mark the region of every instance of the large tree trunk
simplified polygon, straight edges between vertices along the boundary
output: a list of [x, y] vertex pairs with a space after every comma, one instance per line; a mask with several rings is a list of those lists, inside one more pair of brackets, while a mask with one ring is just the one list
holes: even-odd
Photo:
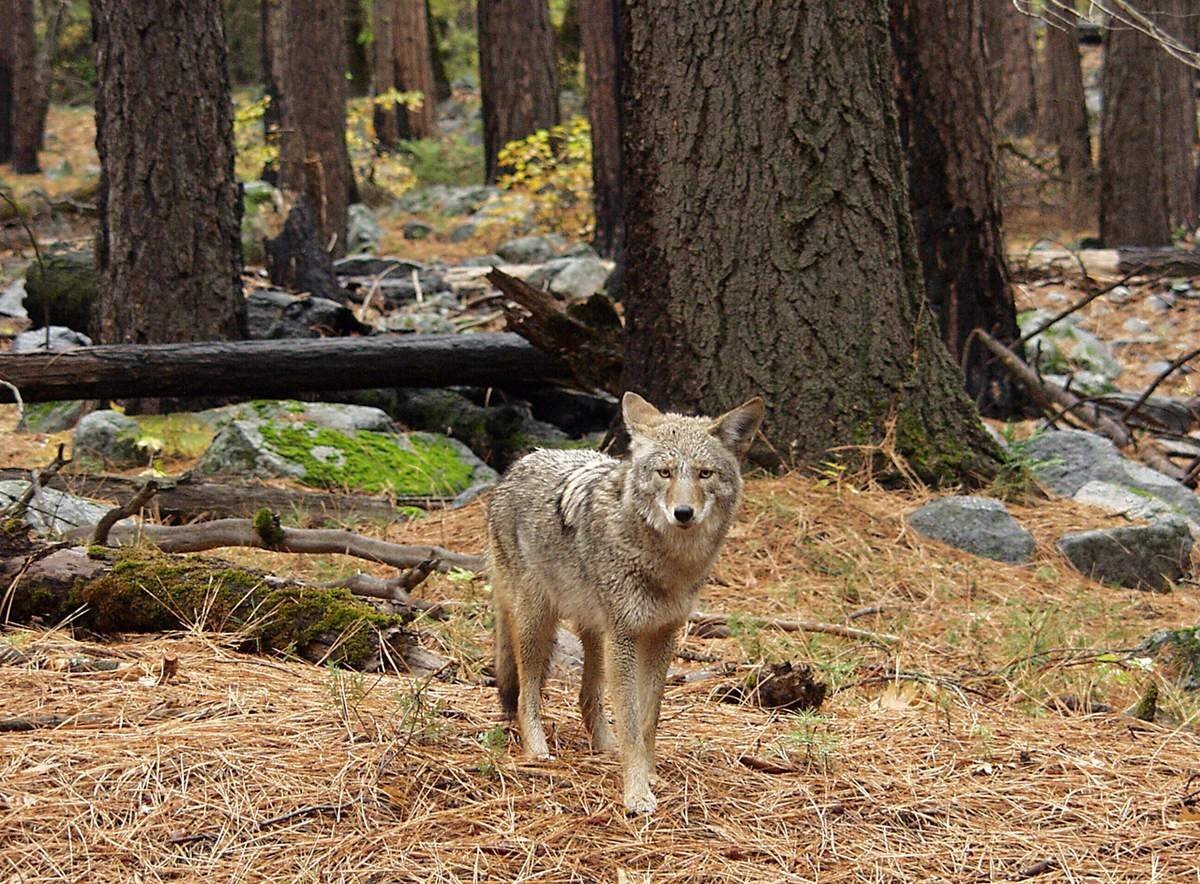
[[624, 218], [622, 198], [621, 145], [623, 127], [620, 100], [620, 61], [618, 0], [580, 0], [581, 32], [586, 75], [587, 107], [591, 130], [593, 157], [593, 200], [596, 223], [593, 243], [598, 252], [605, 256], [620, 259], [624, 238]]
[[280, 185], [293, 201], [304, 200], [317, 221], [323, 246], [330, 247], [333, 255], [344, 255], [348, 204], [352, 175], [345, 137], [347, 88], [346, 79], [344, 4], [338, 0], [281, 0], [281, 41], [271, 49], [284, 58], [271, 60], [280, 74]]
[[436, 134], [435, 115], [435, 88], [429, 30], [424, 0], [396, 0], [392, 42], [394, 49], [395, 69], [394, 78], [396, 87], [401, 91], [422, 93], [422, 101], [419, 107], [399, 108], [398, 113], [399, 133], [404, 138], [430, 138]]
[[893, 68], [885, 0], [781, 0], [768, 4], [726, 4], [711, 0], [642, 0], [623, 5], [626, 215], [626, 387], [643, 392], [659, 405], [715, 414], [756, 393], [767, 398], [766, 438], [784, 461], [814, 464], [831, 458], [831, 450], [851, 446], [863, 457], [877, 444], [900, 453], [919, 475], [940, 482], [994, 471], [997, 452], [963, 391], [963, 377], [947, 354], [926, 301], [911, 221], [893, 95]]
[[508, 142], [524, 138], [537, 130], [551, 127], [559, 122], [556, 62], [547, 0], [478, 0], [478, 27], [486, 180], [494, 183], [502, 172], [498, 164], [498, 153]]
[[165, 0], [147, 0], [132, 5], [118, 0], [94, 0], [92, 8], [98, 79], [96, 95], [97, 146], [101, 165], [97, 246], [99, 330], [106, 343], [150, 343], [241, 338], [245, 332], [245, 308], [241, 290], [240, 197], [234, 171], [232, 118], [220, 0], [198, 0], [186, 4]]
[[22, 174], [34, 174], [40, 171], [38, 155], [41, 140], [39, 126], [36, 58], [37, 46], [35, 31], [34, 0], [12, 0], [11, 17], [11, 37], [13, 49], [12, 100], [12, 138], [11, 163], [13, 171]]
[[[1035, 53], [1032, 19], [1017, 8], [1012, 0], [982, 0], [985, 36], [990, 68], [988, 72], [991, 85], [993, 117], [997, 130], [1022, 135], [1027, 134], [1036, 122]], [[948, 10], [958, 3], [942, 3]]]
[[[15, 60], [15, 33], [12, 27], [0, 28], [0, 164], [9, 162], [12, 154], [13, 138], [13, 80]], [[0, 0], [0, 20], [11, 22], [14, 16], [14, 5], [20, 0]]]
[[1059, 171], [1066, 184], [1071, 207], [1077, 211], [1092, 202], [1094, 179], [1088, 116], [1082, 78], [1078, 26], [1057, 21], [1047, 25], [1043, 63], [1046, 69], [1046, 90], [1040, 98], [1047, 105], [1047, 116], [1053, 127], [1053, 138], [1057, 148]]
[[[1105, 30], [1104, 94], [1100, 160], [1100, 227], [1102, 240], [1110, 247], [1170, 245], [1174, 226], [1189, 223], [1192, 213], [1191, 145], [1195, 127], [1194, 104], [1189, 85], [1184, 86], [1178, 62], [1173, 61], [1154, 39], [1133, 28], [1119, 27]], [[1179, 0], [1157, 0], [1142, 7], [1168, 31], [1178, 29]]]
[[897, 93], [901, 139], [906, 148], [910, 199], [928, 300], [938, 319], [942, 338], [955, 361], [965, 369], [967, 392], [989, 416], [1011, 416], [1016, 405], [1014, 384], [1005, 369], [982, 346], [970, 346], [973, 330], [981, 328], [1011, 347], [1019, 338], [1012, 292], [1008, 279], [1001, 228], [993, 128], [989, 112], [987, 69], [980, 0], [963, 0], [950, 4], [936, 0], [892, 0], [892, 31], [898, 68]]

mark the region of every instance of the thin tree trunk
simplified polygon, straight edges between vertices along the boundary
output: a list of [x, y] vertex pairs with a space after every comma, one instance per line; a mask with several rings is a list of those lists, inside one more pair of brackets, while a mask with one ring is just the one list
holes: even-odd
[[197, 0], [183, 5], [172, 0], [142, 0], [134, 5], [117, 0], [93, 0], [92, 9], [98, 80], [96, 98], [97, 144], [101, 167], [98, 206], [97, 262], [100, 335], [105, 343], [151, 343], [242, 338], [245, 331], [245, 308], [241, 290], [240, 197], [235, 175], [231, 105], [219, 0]]
[[[1173, 231], [1193, 231], [1197, 225], [1197, 215], [1193, 189], [1195, 170], [1194, 150], [1196, 141], [1196, 107], [1193, 69], [1160, 49], [1157, 55], [1161, 69], [1164, 153], [1164, 171], [1169, 220]], [[1191, 0], [1159, 0], [1160, 24], [1168, 33], [1181, 39], [1187, 45], [1190, 35], [1189, 12], [1200, 12]]]
[[919, 475], [939, 482], [993, 472], [997, 454], [963, 388], [963, 377], [949, 357], [927, 304], [908, 206], [904, 162], [898, 135], [886, 4], [881, 0], [781, 0], [768, 4], [728, 4], [712, 0], [638, 0], [622, 4], [627, 241], [625, 387], [647, 394], [658, 405], [716, 414], [756, 393], [768, 401], [764, 434], [783, 461], [816, 464], [833, 457], [870, 458], [872, 451], [897, 451]]
[[[282, 64], [284, 56], [282, 28], [284, 19], [283, 0], [261, 0], [260, 10], [262, 75], [267, 102], [263, 118], [263, 133], [265, 143], [278, 148], [282, 117]], [[262, 179], [274, 184], [278, 181], [278, 160], [265, 162], [261, 175]]]
[[1002, 236], [993, 127], [990, 112], [981, 0], [959, 0], [951, 5], [938, 0], [892, 0], [892, 31], [899, 73], [897, 93], [901, 139], [906, 148], [910, 199], [928, 299], [938, 319], [942, 338], [954, 360], [965, 368], [967, 391], [986, 415], [1010, 416], [1017, 405], [1017, 395], [1008, 372], [982, 347], [969, 345], [974, 329], [981, 328], [1012, 347], [1019, 337]]
[[[1032, 128], [1037, 117], [1035, 78], [1036, 56], [1034, 45], [1033, 19], [1019, 10], [1012, 0], [981, 0], [989, 63], [988, 73], [992, 88], [993, 116], [996, 130], [1021, 135], [1027, 134]], [[958, 4], [946, 2], [947, 9]]]
[[1104, 38], [1103, 101], [1100, 162], [1100, 236], [1108, 247], [1170, 245], [1172, 236], [1165, 158], [1167, 134], [1162, 130], [1165, 115], [1163, 78], [1165, 66], [1158, 57], [1162, 52], [1153, 39], [1134, 28], [1106, 28]]
[[560, 77], [566, 77], [570, 81], [574, 81], [574, 75], [570, 72], [578, 69], [582, 53], [581, 8], [583, 0], [566, 0], [562, 22], [557, 32], [555, 41], [558, 57]]
[[[397, 0], [373, 0], [372, 93], [377, 98], [395, 88], [395, 78], [396, 70], [394, 44], [394, 22]], [[393, 147], [398, 139], [397, 108], [394, 103], [376, 103], [373, 108], [373, 119], [376, 141], [384, 147]]]
[[[9, 26], [0, 30], [0, 163], [7, 163], [11, 159], [13, 143], [13, 84], [15, 60], [15, 30]], [[0, 0], [0, 20], [11, 22], [14, 18], [14, 6], [20, 0]]]
[[45, 148], [45, 132], [53, 79], [53, 69], [57, 54], [59, 34], [63, 18], [67, 11], [68, 3], [63, 0], [44, 0], [43, 5], [44, 35], [36, 53], [35, 66], [37, 82], [36, 91], [36, 132], [39, 148]]
[[1053, 127], [1053, 138], [1057, 148], [1059, 171], [1065, 181], [1072, 210], [1077, 214], [1091, 205], [1094, 198], [1094, 175], [1088, 117], [1082, 78], [1078, 26], [1056, 22], [1046, 27], [1044, 63], [1047, 73], [1046, 89], [1041, 97], [1047, 108], [1047, 115]]
[[427, 31], [429, 35], [431, 62], [435, 87], [435, 95], [438, 101], [448, 100], [452, 95], [452, 89], [446, 71], [441, 46], [441, 36], [438, 24], [432, 13], [429, 0], [425, 0], [425, 10]]
[[587, 107], [591, 130], [593, 157], [593, 199], [596, 222], [593, 244], [602, 255], [619, 259], [624, 239], [621, 157], [622, 121], [620, 101], [620, 65], [618, 0], [581, 0], [580, 13], [587, 93]]
[[404, 138], [428, 138], [436, 135], [435, 114], [435, 86], [428, 26], [424, 0], [396, 0], [395, 15], [393, 26], [393, 42], [395, 57], [395, 85], [399, 90], [420, 92], [423, 98], [419, 107], [398, 108], [399, 130]]
[[34, 0], [13, 0], [11, 27], [14, 52], [13, 79], [13, 133], [11, 163], [14, 173], [33, 174], [40, 172], [38, 156], [40, 137], [38, 127], [36, 51]]
[[338, 0], [283, 0], [282, 42], [273, 49], [282, 49], [283, 59], [277, 63], [281, 72], [280, 185], [294, 200], [305, 199], [317, 222], [322, 244], [336, 256], [344, 255], [347, 212], [352, 176], [345, 136], [346, 114], [345, 50], [343, 4]]
[[498, 164], [498, 152], [509, 142], [523, 138], [540, 129], [549, 128], [559, 122], [558, 92], [553, 35], [547, 0], [478, 0], [478, 29], [486, 179], [491, 184], [503, 173]]

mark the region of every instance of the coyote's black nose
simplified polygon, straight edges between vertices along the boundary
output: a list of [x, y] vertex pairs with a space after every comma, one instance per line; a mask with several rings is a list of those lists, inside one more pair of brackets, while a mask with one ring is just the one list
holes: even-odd
[[692, 507], [688, 506], [679, 506], [674, 509], [673, 513], [676, 520], [680, 523], [689, 523], [693, 517], [694, 512]]

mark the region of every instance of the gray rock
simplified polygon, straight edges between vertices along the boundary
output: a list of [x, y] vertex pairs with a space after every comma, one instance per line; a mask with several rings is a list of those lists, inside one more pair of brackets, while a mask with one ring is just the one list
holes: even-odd
[[361, 430], [388, 432], [393, 429], [393, 419], [381, 409], [369, 406], [355, 404], [323, 402], [303, 402], [295, 400], [258, 400], [199, 412], [196, 416], [207, 425], [218, 426], [233, 421], [302, 421], [321, 427], [345, 432]]
[[334, 262], [335, 273], [340, 276], [377, 276], [384, 273], [391, 275], [406, 275], [415, 269], [420, 273], [425, 269], [423, 265], [417, 262], [389, 256], [379, 256], [364, 254], [343, 258]]
[[[58, 534], [64, 533], [75, 528], [96, 524], [103, 515], [109, 510], [110, 506], [92, 501], [50, 488], [39, 489], [25, 513], [25, 523], [34, 530]], [[28, 487], [28, 482], [18, 480], [0, 481], [0, 510], [23, 495]], [[125, 519], [121, 524], [128, 523], [132, 519]]]
[[1153, 293], [1147, 300], [1147, 302], [1153, 311], [1162, 313], [1170, 310], [1176, 305], [1176, 299], [1174, 294], [1170, 292]]
[[360, 203], [349, 205], [347, 212], [346, 250], [350, 254], [355, 254], [371, 252], [376, 248], [383, 236], [383, 230], [373, 212], [366, 206]]
[[109, 410], [91, 412], [80, 420], [72, 436], [72, 444], [75, 458], [95, 461], [118, 468], [123, 468], [146, 464], [149, 456], [136, 445], [141, 430], [136, 420], [118, 412]]
[[97, 273], [91, 248], [54, 250], [45, 254], [42, 262], [33, 262], [26, 270], [24, 306], [33, 321], [77, 329], [87, 334], [94, 334], [95, 304], [97, 293]]
[[1124, 516], [1131, 519], [1148, 519], [1178, 516], [1176, 509], [1165, 501], [1142, 492], [1109, 482], [1094, 480], [1084, 484], [1071, 498], [1077, 502], [1097, 507], [1111, 514]]
[[246, 298], [248, 336], [253, 339], [315, 338], [330, 334], [343, 335], [368, 332], [369, 328], [359, 323], [350, 309], [335, 301], [306, 295], [293, 295], [279, 290], [254, 290]]
[[1149, 363], [1145, 366], [1146, 370], [1154, 375], [1158, 375], [1166, 371], [1172, 367], [1172, 363], [1164, 360], [1160, 360]]
[[8, 286], [0, 295], [0, 316], [22, 319], [28, 319], [28, 314], [24, 306], [25, 290], [25, 279], [18, 279]]
[[469, 215], [475, 212], [487, 202], [500, 193], [499, 189], [492, 186], [468, 186], [446, 188], [444, 195], [435, 202], [441, 214], [448, 216]]
[[1200, 690], [1200, 626], [1156, 630], [1139, 644], [1138, 650], [1142, 653], [1165, 659], [1166, 665], [1172, 668], [1182, 676], [1184, 689], [1190, 691]]
[[541, 264], [555, 257], [559, 249], [565, 245], [563, 238], [555, 233], [548, 235], [532, 235], [510, 240], [499, 246], [496, 251], [505, 261], [517, 264]]
[[[474, 237], [478, 231], [478, 224], [474, 221], [468, 220], [468, 221], [455, 225], [450, 231], [446, 238], [449, 242], [456, 243], [466, 242]], [[498, 260], [497, 263], [504, 263]]]
[[460, 262], [460, 266], [469, 267], [487, 267], [500, 266], [506, 262], [498, 255], [491, 254], [487, 255], [471, 257], [464, 259]]
[[567, 267], [573, 259], [563, 257], [549, 260], [530, 273], [526, 279], [528, 283], [536, 288], [546, 289], [557, 274]]
[[584, 299], [604, 288], [610, 273], [609, 268], [597, 258], [570, 258], [568, 264], [554, 276], [550, 283], [550, 291], [566, 299]]
[[433, 228], [429, 225], [423, 222], [414, 220], [406, 223], [402, 226], [402, 233], [405, 239], [414, 240], [423, 239], [429, 237], [433, 232]]
[[407, 313], [391, 314], [383, 318], [379, 326], [382, 331], [389, 332], [414, 332], [424, 334], [451, 334], [457, 331], [451, 320], [437, 313], [427, 312], [405, 312]]
[[10, 352], [17, 353], [45, 351], [59, 351], [92, 345], [92, 340], [86, 335], [62, 326], [49, 326], [49, 347], [47, 347], [47, 328], [42, 328], [24, 332], [15, 337]]
[[1152, 331], [1152, 326], [1148, 323], [1136, 317], [1131, 317], [1124, 322], [1122, 327], [1126, 331], [1135, 334], [1140, 334]]
[[[1077, 327], [1077, 317], [1070, 317], [1033, 336], [1026, 344], [1026, 352], [1032, 364], [1036, 364], [1042, 373], [1060, 375], [1071, 372], [1090, 371], [1109, 381], [1115, 380], [1121, 372], [1121, 366], [1109, 346], [1094, 335]], [[1020, 315], [1020, 327], [1023, 335], [1028, 334], [1052, 318], [1052, 313], [1042, 310], [1033, 310]]]
[[1119, 586], [1158, 590], [1164, 590], [1187, 574], [1193, 540], [1184, 520], [1172, 517], [1158, 520], [1145, 527], [1130, 526], [1065, 534], [1056, 545], [1077, 570], [1099, 581]]
[[1120, 285], [1113, 288], [1105, 297], [1111, 302], [1117, 304], [1125, 304], [1133, 298], [1133, 294], [1127, 286]]
[[[1024, 444], [1023, 451], [1035, 476], [1057, 494], [1072, 498], [1090, 483], [1098, 482], [1124, 489], [1144, 499], [1155, 500], [1166, 506], [1176, 515], [1196, 524], [1196, 530], [1200, 530], [1200, 500], [1194, 492], [1168, 476], [1122, 456], [1110, 440], [1095, 434], [1076, 430], [1044, 431]], [[1084, 495], [1092, 502], [1100, 499], [1094, 484]]]
[[1019, 564], [1028, 561], [1035, 544], [1032, 535], [1016, 521], [1001, 501], [973, 496], [953, 496], [939, 499], [924, 505], [908, 515], [906, 521], [918, 533], [976, 555], [1011, 564]]
[[75, 426], [83, 415], [88, 402], [77, 400], [35, 403], [27, 404], [17, 427], [18, 431], [44, 434], [62, 432]]
[[1186, 281], [1181, 281], [1173, 284], [1170, 291], [1177, 295], [1185, 295], [1192, 291], [1190, 282]]
[[563, 257], [574, 258], [595, 258], [599, 260], [600, 256], [590, 244], [584, 243], [577, 243], [567, 248], [563, 253]]
[[224, 425], [193, 471], [197, 476], [226, 475], [291, 478], [313, 487], [343, 487], [371, 493], [389, 491], [402, 495], [453, 497], [481, 483], [491, 482], [498, 476], [461, 443], [443, 436], [423, 433], [394, 434], [362, 430], [343, 432], [302, 422], [236, 420]]

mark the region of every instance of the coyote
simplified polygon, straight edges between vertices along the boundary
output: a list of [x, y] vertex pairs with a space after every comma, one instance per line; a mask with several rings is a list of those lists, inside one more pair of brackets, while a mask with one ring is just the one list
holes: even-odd
[[[623, 419], [631, 437], [630, 454], [623, 461], [591, 451], [537, 450], [518, 461], [498, 485], [489, 504], [488, 523], [495, 632], [495, 675], [503, 710], [517, 721], [526, 754], [540, 759], [551, 757], [540, 713], [542, 689], [556, 623], [561, 617], [573, 621], [585, 650], [579, 704], [593, 751], [612, 750], [619, 742], [624, 778], [624, 805], [630, 813], [651, 813], [658, 804], [651, 790], [657, 724], [664, 682], [676, 638], [720, 549], [742, 497], [741, 462], [763, 418], [763, 400], [757, 397], [716, 419], [663, 413], [632, 391], [622, 398]], [[616, 725], [616, 742], [602, 710], [602, 689], [607, 667]]]

